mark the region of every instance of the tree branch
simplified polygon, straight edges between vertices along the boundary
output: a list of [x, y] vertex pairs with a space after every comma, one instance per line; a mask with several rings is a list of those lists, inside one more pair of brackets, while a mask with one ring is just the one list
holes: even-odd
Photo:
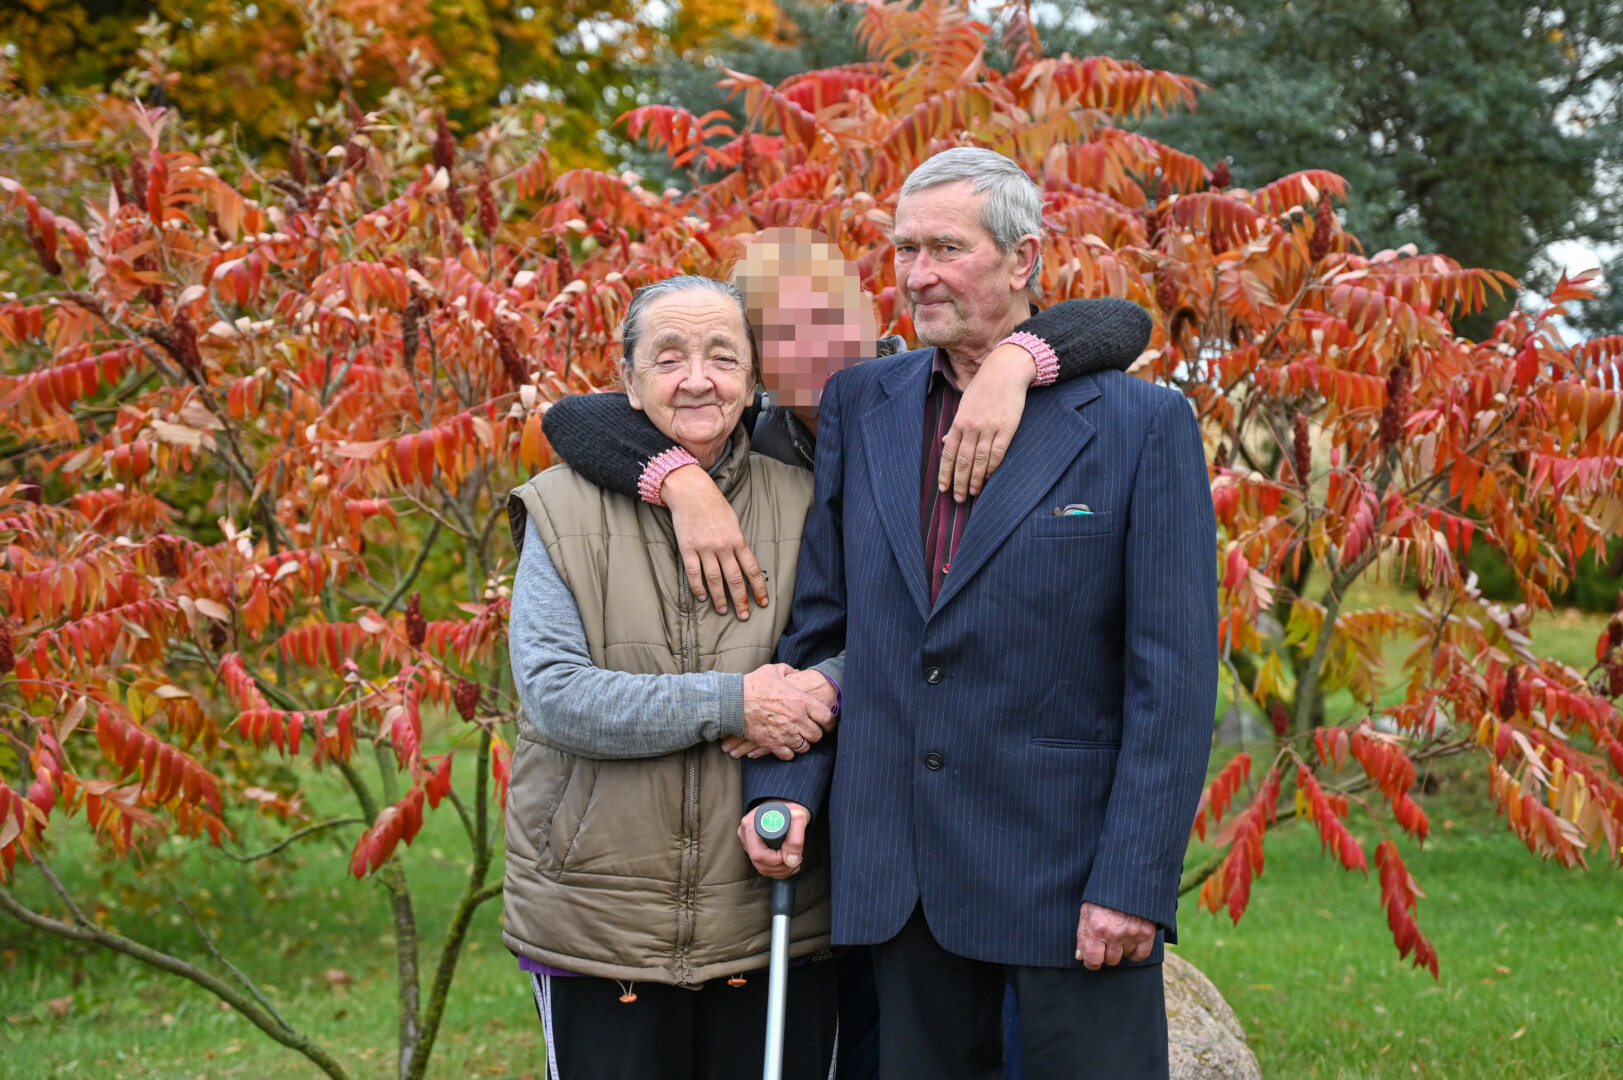
[[265, 850], [249, 855], [240, 855], [221, 848], [223, 854], [239, 863], [251, 863], [275, 855], [299, 839], [327, 829], [352, 824], [365, 824], [367, 819], [360, 817], [343, 817], [316, 823], [294, 832]]
[[193, 982], [229, 1004], [279, 1044], [299, 1052], [334, 1080], [348, 1080], [348, 1075], [341, 1065], [307, 1036], [279, 1025], [256, 1001], [220, 978], [185, 961], [93, 924], [78, 925], [60, 922], [25, 906], [6, 889], [0, 886], [0, 909], [22, 924], [40, 932], [109, 949]]
[[221, 965], [225, 967], [268, 1013], [282, 1029], [289, 1032], [293, 1030], [269, 1002], [255, 983], [243, 972], [226, 958], [203, 926], [193, 910], [177, 893], [173, 898], [187, 915], [210, 952]]
[[455, 972], [473, 915], [479, 906], [500, 893], [500, 885], [491, 888], [484, 885], [491, 861], [491, 852], [485, 843], [487, 787], [487, 760], [491, 743], [491, 735], [488, 729], [481, 729], [477, 759], [479, 767], [476, 779], [477, 825], [471, 839], [473, 860], [470, 866], [468, 880], [456, 910], [446, 930], [423, 1019], [419, 1051], [410, 1071], [402, 1071], [403, 1080], [421, 1080], [426, 1070], [443, 1016]]
[[378, 614], [382, 617], [387, 617], [390, 611], [411, 585], [423, 567], [443, 526], [441, 521], [436, 515], [428, 535], [420, 546], [417, 556], [407, 574], [399, 581], [394, 589], [382, 602], [378, 609]]

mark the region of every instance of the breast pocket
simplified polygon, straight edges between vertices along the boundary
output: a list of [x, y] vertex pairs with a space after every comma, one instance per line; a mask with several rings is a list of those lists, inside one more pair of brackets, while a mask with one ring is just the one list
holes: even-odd
[[1097, 511], [1086, 514], [1055, 515], [1052, 511], [1046, 509], [1027, 520], [1027, 535], [1039, 539], [1058, 539], [1108, 536], [1114, 532], [1113, 514], [1109, 511]]

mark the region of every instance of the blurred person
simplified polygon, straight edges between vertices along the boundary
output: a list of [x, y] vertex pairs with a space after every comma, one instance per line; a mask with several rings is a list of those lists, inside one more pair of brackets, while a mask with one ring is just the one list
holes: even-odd
[[[721, 747], [726, 739], [787, 757], [808, 751], [832, 727], [835, 695], [830, 679], [769, 662], [790, 611], [787, 602], [749, 622], [717, 614], [695, 599], [684, 578], [668, 511], [595, 485], [567, 466], [558, 464], [513, 491], [507, 509], [520, 560], [512, 597], [509, 642], [516, 690], [523, 706], [508, 795], [503, 938], [530, 976], [553, 1080], [754, 1080], [762, 1073], [770, 942], [769, 888], [732, 837], [742, 796], [739, 762]], [[810, 473], [753, 453], [739, 420], [751, 397], [759, 366], [741, 298], [727, 283], [678, 276], [639, 289], [625, 314], [623, 374], [630, 408], [688, 453], [727, 500], [745, 538], [790, 595], [812, 488]], [[785, 1077], [820, 1080], [831, 1072], [836, 1029], [836, 971], [830, 958], [827, 868], [819, 864], [801, 889], [792, 925]]]
[[[815, 461], [819, 402], [829, 376], [870, 356], [887, 356], [906, 349], [900, 336], [878, 339], [872, 299], [863, 291], [859, 272], [824, 235], [804, 229], [775, 228], [765, 230], [747, 245], [732, 278], [745, 296], [750, 321], [762, 346], [761, 395], [743, 417], [755, 451], [809, 469]], [[718, 613], [725, 612], [726, 581], [739, 619], [749, 618], [751, 592], [757, 604], [767, 604], [767, 583], [740, 532], [734, 514], [709, 477], [617, 393], [565, 397], [547, 412], [543, 423], [552, 448], [584, 476], [608, 488], [669, 507], [695, 596], [714, 600]], [[945, 452], [939, 479], [967, 497], [994, 471], [1019, 421], [1028, 387], [1129, 366], [1147, 344], [1149, 321], [1135, 304], [1107, 299], [1067, 301], [1033, 316], [991, 354], [957, 414], [963, 469]], [[839, 956], [839, 1075], [850, 1080], [869, 1080], [878, 1074], [877, 1004], [866, 949], [852, 949]], [[737, 756], [764, 753], [743, 738], [723, 743]], [[844, 658], [836, 655], [819, 667], [837, 684]], [[1018, 1065], [1012, 1065], [1004, 1080], [1020, 1080]], [[1008, 1021], [1019, 1023], [1011, 995]]]
[[1030, 1080], [1153, 1080], [1169, 1072], [1161, 962], [1165, 941], [1176, 941], [1177, 892], [1186, 843], [1209, 752], [1217, 673], [1215, 523], [1198, 420], [1181, 392], [1108, 370], [1033, 392], [997, 474], [962, 502], [942, 490], [944, 437], [979, 386], [997, 346], [1024, 320], [1041, 265], [1043, 192], [1016, 163], [988, 149], [956, 148], [933, 155], [904, 181], [894, 216], [895, 277], [923, 348], [835, 373], [820, 399], [816, 487], [795, 584], [794, 612], [777, 659], [796, 666], [842, 654], [839, 734], [790, 761], [764, 756], [744, 763], [748, 806], [772, 799], [790, 804], [793, 827], [780, 852], [760, 844], [747, 811], [738, 832], [761, 874], [785, 878], [809, 863], [796, 833], [814, 819], [828, 826], [833, 861], [833, 942], [869, 946], [879, 1005], [880, 1074], [887, 1080], [996, 1080], [1005, 1066], [1001, 1003], [1011, 985], [1019, 1004], [1019, 1052]]

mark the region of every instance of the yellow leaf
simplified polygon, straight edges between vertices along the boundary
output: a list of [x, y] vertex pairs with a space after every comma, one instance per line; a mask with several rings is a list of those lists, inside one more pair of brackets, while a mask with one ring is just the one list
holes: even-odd
[[229, 609], [214, 600], [206, 598], [196, 598], [194, 602], [197, 610], [209, 618], [219, 622], [229, 622], [231, 617]]

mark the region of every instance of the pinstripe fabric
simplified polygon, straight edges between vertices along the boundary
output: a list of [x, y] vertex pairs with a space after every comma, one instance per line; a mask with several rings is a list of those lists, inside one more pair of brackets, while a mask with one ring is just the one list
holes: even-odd
[[[790, 763], [765, 758], [745, 765], [746, 799], [789, 798], [828, 813], [833, 850], [835, 942], [877, 943], [895, 936], [920, 900], [938, 942], [963, 957], [1030, 966], [1073, 967], [1078, 908], [1086, 900], [1149, 918], [1176, 940], [1177, 882], [1210, 745], [1217, 672], [1215, 525], [1198, 425], [1180, 394], [1113, 371], [1034, 391], [1002, 467], [983, 488], [938, 597], [931, 603], [918, 515], [924, 399], [932, 352], [920, 350], [837, 373], [822, 398], [814, 507], [807, 523], [790, 626], [778, 658], [800, 667], [847, 650], [838, 734]], [[1056, 518], [1053, 508], [1085, 502], [1093, 514]]]

